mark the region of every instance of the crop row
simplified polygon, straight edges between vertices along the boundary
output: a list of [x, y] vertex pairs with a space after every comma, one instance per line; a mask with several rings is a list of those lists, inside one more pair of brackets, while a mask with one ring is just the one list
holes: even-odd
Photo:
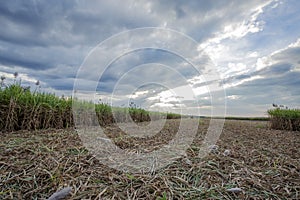
[[[115, 108], [103, 103], [98, 104], [94, 104], [87, 102], [77, 102], [72, 100], [71, 98], [67, 99], [59, 97], [53, 94], [34, 91], [33, 93], [29, 88], [23, 88], [20, 84], [16, 83], [0, 89], [0, 130], [3, 132], [10, 132], [20, 130], [31, 130], [53, 128], [63, 129], [62, 128], [74, 127], [74, 119], [75, 119], [81, 122], [85, 120], [92, 119], [94, 124], [107, 125], [116, 122], [126, 122], [131, 121], [140, 122], [154, 120], [163, 117], [170, 119], [178, 118], [182, 117], [180, 115], [171, 113], [164, 114], [160, 113], [150, 112], [140, 108]], [[73, 114], [74, 102], [79, 106]], [[96, 117], [92, 118], [88, 117], [91, 110]]]
[[300, 131], [300, 109], [281, 109], [278, 108], [274, 109], [268, 110], [268, 113], [270, 117], [270, 127], [273, 129], [287, 130], [296, 131]]

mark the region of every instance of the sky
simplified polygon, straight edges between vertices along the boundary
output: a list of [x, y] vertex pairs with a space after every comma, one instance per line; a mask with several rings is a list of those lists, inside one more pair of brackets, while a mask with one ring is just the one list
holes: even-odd
[[300, 0], [250, 0], [246, 1], [230, 0], [199, 0], [181, 1], [177, 0], [153, 1], [134, 0], [86, 1], [77, 0], [71, 1], [58, 0], [50, 1], [35, 0], [21, 1], [11, 0], [0, 2], [0, 75], [6, 77], [5, 82], [9, 86], [13, 81], [13, 73], [18, 72], [22, 85], [35, 89], [35, 82], [39, 80], [42, 91], [68, 96], [73, 94], [78, 97], [111, 104], [115, 106], [129, 106], [131, 102], [145, 109], [196, 115], [223, 115], [225, 107], [227, 116], [266, 116], [266, 111], [271, 108], [273, 103], [295, 108], [300, 108]]

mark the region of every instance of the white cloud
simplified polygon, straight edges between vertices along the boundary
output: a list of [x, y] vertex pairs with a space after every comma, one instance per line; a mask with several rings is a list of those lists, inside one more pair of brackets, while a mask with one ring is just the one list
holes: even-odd
[[[17, 81], [21, 81], [22, 85], [23, 84], [25, 83], [26, 85], [31, 84], [35, 84], [37, 81], [38, 80], [32, 77], [26, 73], [21, 73], [17, 71], [15, 71], [19, 73], [18, 74]], [[0, 70], [0, 76], [4, 76], [6, 78], [5, 81], [7, 83], [12, 84], [15, 79], [13, 73], [1, 72]], [[1, 68], [3, 69], [7, 68], [6, 66], [2, 66], [0, 65]], [[42, 83], [41, 80], [40, 83]]]
[[232, 74], [236, 75], [245, 73], [246, 71], [247, 73], [247, 66], [243, 63], [235, 63], [229, 62], [227, 66], [227, 67], [226, 71], [222, 74], [222, 77], [225, 78], [232, 76]]
[[227, 88], [235, 87], [244, 83], [247, 82], [253, 81], [257, 79], [261, 79], [265, 77], [263, 77], [258, 75], [256, 76], [254, 76], [247, 78], [234, 82], [224, 84], [224, 88], [229, 89]]
[[276, 54], [279, 54], [287, 50], [292, 48], [296, 48], [300, 47], [300, 38], [299, 38], [295, 41], [297, 42], [294, 42], [288, 45], [288, 46], [281, 49], [279, 49], [275, 51], [273, 53], [272, 52], [270, 56], [276, 56]]
[[223, 30], [217, 33], [215, 37], [211, 38], [203, 44], [201, 44], [201, 47], [206, 47], [210, 45], [212, 45], [219, 44], [222, 40], [229, 39], [237, 39], [241, 38], [250, 33], [255, 33], [263, 30], [263, 22], [261, 21], [257, 21], [258, 16], [263, 13], [263, 8], [269, 4], [272, 3], [272, 0], [271, 1], [263, 2], [255, 8], [249, 9], [249, 13], [245, 14], [244, 19], [242, 17], [241, 21], [230, 23], [224, 26]]
[[268, 66], [273, 64], [271, 60], [267, 57], [260, 57], [262, 58], [258, 58], [256, 64], [256, 70], [258, 71]]
[[226, 97], [231, 100], [236, 100], [241, 98], [241, 96], [237, 95], [230, 95]]
[[259, 56], [258, 52], [254, 51], [255, 52], [250, 52], [247, 57], [252, 58], [257, 58]]
[[128, 98], [136, 99], [137, 98], [144, 95], [149, 93], [149, 91], [139, 91], [135, 92], [131, 95], [127, 95]]

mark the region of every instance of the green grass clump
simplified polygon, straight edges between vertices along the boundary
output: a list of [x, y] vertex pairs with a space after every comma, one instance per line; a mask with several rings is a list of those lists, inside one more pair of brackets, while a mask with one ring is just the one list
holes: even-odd
[[275, 117], [282, 117], [288, 119], [295, 119], [300, 118], [300, 109], [273, 109], [268, 111], [268, 114]]
[[167, 119], [180, 119], [182, 116], [180, 114], [172, 113], [167, 113]]
[[268, 113], [270, 117], [270, 127], [274, 129], [287, 130], [296, 131], [300, 131], [300, 109], [282, 109], [276, 108], [278, 109], [274, 109], [268, 110]]

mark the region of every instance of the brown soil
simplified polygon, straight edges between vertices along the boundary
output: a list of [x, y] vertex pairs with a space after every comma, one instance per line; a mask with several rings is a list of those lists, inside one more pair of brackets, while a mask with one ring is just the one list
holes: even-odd
[[[107, 167], [89, 153], [83, 145], [75, 130], [50, 130], [30, 132], [22, 131], [0, 135], [0, 199], [45, 199], [58, 190], [68, 186], [72, 187], [71, 193], [66, 199], [300, 199], [300, 132], [268, 130], [266, 122], [244, 121], [237, 121], [231, 120], [226, 122], [221, 136], [217, 143], [219, 149], [202, 159], [197, 157], [202, 140], [206, 133], [208, 121], [201, 121], [197, 135], [187, 152], [187, 157], [178, 159], [173, 163], [151, 174], [134, 174], [124, 173]], [[133, 151], [143, 148], [153, 151], [165, 144], [177, 133], [179, 120], [168, 120], [164, 129], [156, 135], [147, 137], [143, 139], [131, 137], [125, 134], [116, 126], [110, 126], [106, 128], [107, 135], [121, 148]], [[227, 189], [236, 187], [241, 188], [242, 192], [236, 193], [228, 192]], [[224, 150], [231, 150], [228, 156], [223, 155]]]

